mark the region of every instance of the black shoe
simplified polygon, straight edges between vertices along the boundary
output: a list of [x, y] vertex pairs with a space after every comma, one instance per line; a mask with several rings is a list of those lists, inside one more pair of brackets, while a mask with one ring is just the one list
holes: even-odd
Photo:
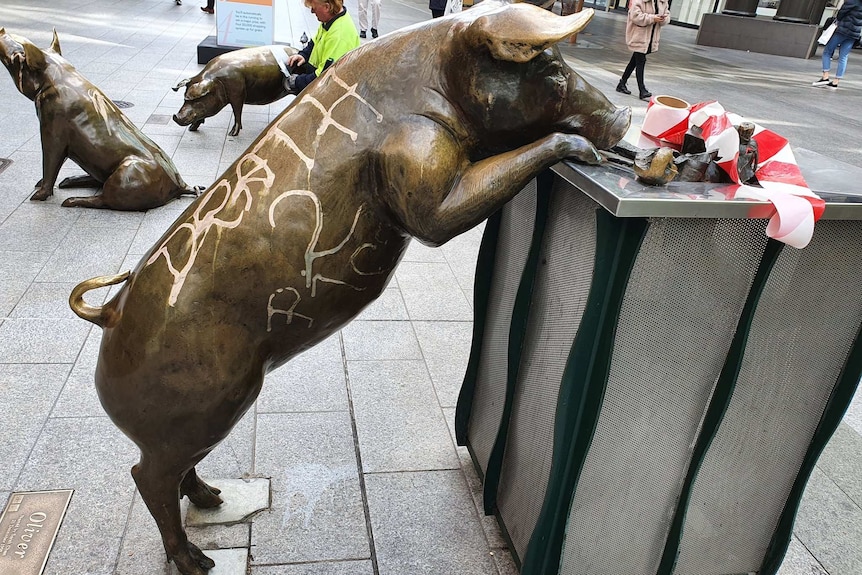
[[639, 99], [643, 100], [647, 100], [651, 98], [652, 94], [648, 91], [644, 89], [640, 91], [639, 95]]
[[214, 8], [204, 7], [199, 8], [204, 12], [208, 14], [214, 14]]
[[363, 39], [367, 38], [366, 37], [366, 32], [365, 30], [361, 30], [359, 34], [359, 37]]
[[617, 85], [616, 90], [617, 92], [629, 95], [631, 94], [631, 92], [621, 80]]
[[378, 31], [376, 28], [372, 28], [370, 29], [372, 37], [372, 38], [376, 38], [379, 36]]

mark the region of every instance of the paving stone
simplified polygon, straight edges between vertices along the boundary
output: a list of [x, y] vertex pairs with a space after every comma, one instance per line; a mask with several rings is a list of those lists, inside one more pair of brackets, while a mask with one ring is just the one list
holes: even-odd
[[502, 549], [495, 549], [492, 553], [500, 575], [519, 575], [520, 571], [511, 554], [508, 550]]
[[[207, 575], [247, 575], [248, 570], [249, 552], [247, 548], [241, 549], [229, 549], [207, 550], [205, 554], [215, 561], [215, 566], [207, 572]], [[172, 566], [172, 575], [178, 574], [176, 568]]]
[[427, 472], [403, 473], [367, 474], [365, 480], [380, 575], [438, 575], [446, 573], [480, 575], [497, 575], [497, 569], [486, 543], [461, 471], [431, 471]]
[[407, 320], [409, 319], [402, 295], [399, 288], [395, 287], [387, 287], [379, 297], [357, 316], [356, 321], [379, 320]]
[[0, 363], [74, 363], [92, 325], [79, 319], [8, 318], [0, 328]]
[[[132, 211], [123, 211], [103, 209], [84, 209], [80, 215], [75, 226], [84, 226], [96, 228], [114, 228], [116, 227], [136, 230], [139, 226], [144, 217], [144, 213]], [[95, 188], [70, 189], [73, 195], [93, 195]], [[102, 231], [107, 234], [107, 229]]]
[[476, 263], [485, 225], [484, 221], [472, 229], [452, 239], [440, 248], [460, 286], [464, 290], [472, 290], [474, 285]]
[[32, 490], [71, 489], [75, 491], [47, 565], [45, 575], [63, 575], [85, 573], [93, 575], [112, 575], [119, 553], [122, 534], [128, 518], [134, 491], [134, 483], [129, 471], [137, 459], [137, 449], [107, 418], [69, 418], [65, 419], [48, 419], [15, 487], [16, 491]]
[[254, 514], [270, 506], [270, 487], [269, 480], [261, 478], [252, 478], [247, 480], [237, 479], [211, 478], [206, 483], [220, 490], [223, 503], [217, 507], [208, 509], [199, 508], [194, 505], [189, 506], [186, 515], [186, 525], [199, 527], [210, 525], [230, 525], [246, 521]]
[[846, 423], [841, 422], [818, 460], [817, 465], [856, 505], [862, 507], [862, 435], [860, 435]]
[[60, 394], [51, 411], [51, 417], [107, 417], [98, 398], [95, 387], [95, 372], [102, 335], [102, 329], [91, 329]]
[[251, 575], [373, 575], [374, 571], [371, 561], [365, 560], [356, 560], [358, 561], [312, 563], [293, 565], [257, 566], [252, 568]]
[[844, 421], [859, 434], [862, 435], [862, 385], [859, 385], [844, 417]]
[[795, 536], [793, 536], [784, 559], [776, 575], [829, 575], [817, 561]]
[[445, 263], [446, 259], [441, 249], [427, 246], [415, 239], [412, 239], [402, 259], [403, 262], [430, 262]]
[[136, 490], [119, 554], [115, 575], [168, 575], [170, 571], [161, 537], [155, 521], [150, 514], [139, 494]]
[[353, 435], [348, 413], [262, 414], [258, 416], [255, 470], [257, 475], [271, 478], [272, 508], [256, 516], [252, 526], [253, 564], [261, 565], [370, 558], [370, 552], [356, 462]]
[[447, 290], [425, 291], [401, 290], [410, 319], [416, 321], [472, 321], [473, 317], [472, 308], [463, 291], [458, 288]]
[[424, 363], [420, 361], [355, 361], [347, 364], [364, 471], [372, 472], [441, 469], [458, 469], [458, 463], [452, 442]]
[[414, 262], [404, 261], [398, 267], [395, 273], [399, 286], [403, 292], [437, 292], [460, 291], [460, 287], [447, 262]]
[[307, 351], [295, 357], [282, 366], [266, 375], [263, 387], [257, 403], [259, 413], [285, 412], [344, 411], [348, 410], [344, 365], [342, 355], [340, 334], [336, 333]]
[[862, 573], [862, 548], [857, 543], [862, 540], [862, 509], [854, 503], [819, 469], [815, 468], [807, 485], [796, 519], [795, 532], [801, 543], [813, 554], [828, 573]]
[[227, 438], [215, 447], [196, 467], [198, 475], [206, 480], [217, 478], [226, 478], [235, 479], [250, 476], [253, 466], [253, 456], [255, 448], [255, 431], [256, 413], [252, 407], [230, 432]]
[[136, 230], [132, 229], [112, 228], [110, 234], [96, 227], [79, 227], [70, 231], [61, 244], [53, 253], [43, 269], [37, 277], [37, 281], [48, 282], [57, 282], [70, 281], [79, 282], [92, 277], [115, 274], [124, 258]]
[[43, 318], [78, 319], [69, 306], [69, 296], [76, 283], [41, 283], [32, 283], [10, 314], [11, 317], [20, 318]]
[[0, 280], [3, 286], [9, 280], [17, 280], [31, 282], [41, 270], [49, 258], [50, 253], [37, 251], [20, 251], [0, 250]]
[[422, 355], [411, 324], [404, 321], [352, 321], [342, 330], [345, 352], [345, 356], [348, 361], [355, 360], [376, 360], [393, 359], [398, 360], [421, 359]]
[[35, 444], [49, 412], [63, 386], [71, 366], [67, 364], [33, 365], [18, 364], [0, 364], [0, 406], [2, 406], [2, 431], [0, 438], [0, 490], [12, 490], [20, 472], [23, 468], [32, 448]]
[[0, 281], [0, 317], [8, 315], [18, 303], [23, 295], [27, 292], [31, 284], [30, 280], [4, 279]]
[[[79, 214], [68, 209], [50, 205], [39, 206], [23, 204], [0, 225], [0, 243], [6, 251], [39, 252], [54, 252], [63, 242], [73, 225]], [[28, 194], [33, 193], [30, 187]], [[61, 278], [61, 281], [70, 279]]]
[[441, 406], [448, 407], [456, 406], [468, 362], [472, 342], [473, 328], [472, 322], [424, 322], [416, 321], [413, 325]]

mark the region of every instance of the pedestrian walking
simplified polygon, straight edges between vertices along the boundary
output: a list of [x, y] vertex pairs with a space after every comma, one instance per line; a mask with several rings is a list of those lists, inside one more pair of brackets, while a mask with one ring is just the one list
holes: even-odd
[[647, 54], [657, 52], [659, 45], [661, 27], [669, 22], [670, 18], [668, 0], [632, 0], [629, 5], [626, 27], [626, 42], [628, 47], [632, 52], [631, 58], [616, 88], [617, 93], [632, 94], [625, 84], [634, 70], [639, 89], [639, 98], [643, 100], [648, 99], [653, 95], [647, 90], [644, 81], [644, 73]]
[[447, 0], [429, 0], [429, 8], [432, 14], [432, 18], [438, 18], [443, 16], [446, 8]]
[[202, 11], [208, 14], [214, 14], [214, 6], [215, 0], [207, 0], [207, 2], [206, 7], [201, 7]]
[[[854, 45], [862, 35], [862, 0], [846, 0], [836, 14], [835, 20], [837, 27], [824, 47], [822, 55], [822, 74], [820, 79], [811, 84], [816, 87], [825, 87], [833, 89], [837, 89], [839, 82], [844, 76], [850, 52]], [[839, 52], [837, 67], [835, 76], [830, 78], [831, 61], [836, 47]]]
[[360, 29], [359, 38], [366, 38], [366, 32], [369, 28], [369, 7], [371, 16], [370, 25], [370, 30], [372, 38], [378, 38], [378, 27], [380, 18], [381, 0], [358, 0], [358, 17]]

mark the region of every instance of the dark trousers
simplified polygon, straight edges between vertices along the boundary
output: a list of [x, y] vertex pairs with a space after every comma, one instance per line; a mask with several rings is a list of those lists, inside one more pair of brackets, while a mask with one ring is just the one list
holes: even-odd
[[633, 52], [630, 60], [625, 70], [621, 79], [621, 84], [626, 84], [633, 71], [635, 72], [638, 86], [640, 91], [643, 92], [647, 91], [644, 82], [644, 74], [646, 59], [646, 53]]
[[441, 10], [431, 9], [432, 17], [433, 18], [438, 18], [443, 16], [444, 15], [444, 11], [442, 8]]
[[205, 6], [209, 9], [214, 9], [214, 4], [215, 0], [207, 0], [207, 5]]

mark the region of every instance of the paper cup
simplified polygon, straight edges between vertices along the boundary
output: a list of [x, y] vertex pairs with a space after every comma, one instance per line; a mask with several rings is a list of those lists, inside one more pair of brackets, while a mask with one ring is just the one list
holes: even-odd
[[648, 104], [642, 128], [642, 132], [652, 137], [677, 143], [681, 142], [687, 128], [690, 104], [682, 99], [666, 95], [660, 95], [652, 98]]

